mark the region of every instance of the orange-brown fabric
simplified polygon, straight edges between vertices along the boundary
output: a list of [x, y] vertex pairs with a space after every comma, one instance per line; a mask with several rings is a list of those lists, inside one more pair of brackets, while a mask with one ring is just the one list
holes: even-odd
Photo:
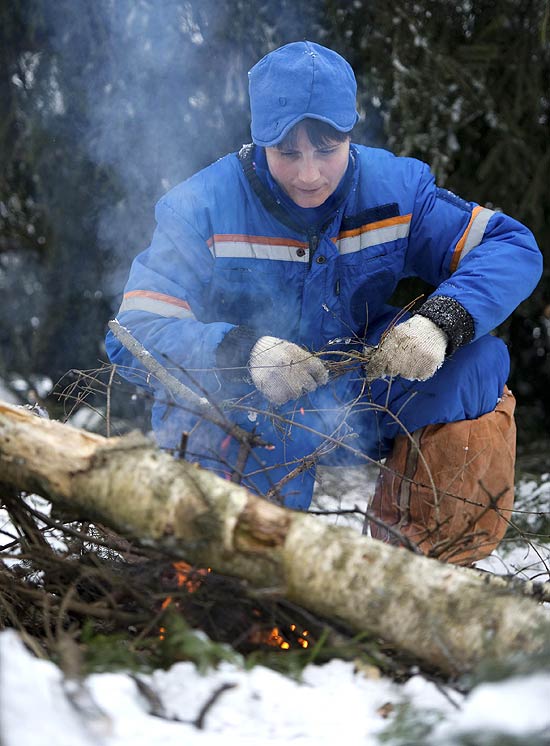
[[[411, 437], [397, 436], [392, 453], [381, 470], [370, 510], [375, 517], [413, 542], [426, 554], [457, 564], [469, 564], [490, 554], [504, 537], [513, 506], [516, 430], [514, 419], [515, 398], [507, 388], [494, 411], [475, 419], [427, 426], [413, 433]], [[370, 521], [372, 537], [396, 544], [401, 543], [395, 534]]]

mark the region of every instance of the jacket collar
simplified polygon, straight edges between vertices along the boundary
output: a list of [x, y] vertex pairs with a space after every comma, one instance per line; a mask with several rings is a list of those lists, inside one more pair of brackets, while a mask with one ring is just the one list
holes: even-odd
[[291, 229], [301, 233], [316, 232], [321, 232], [330, 224], [338, 212], [342, 209], [355, 182], [358, 168], [354, 145], [350, 146], [350, 157], [347, 170], [334, 193], [320, 206], [316, 208], [302, 208], [295, 204], [283, 191], [273, 179], [268, 168], [264, 148], [252, 145], [244, 145], [238, 155], [245, 174], [253, 190], [265, 208], [281, 222]]

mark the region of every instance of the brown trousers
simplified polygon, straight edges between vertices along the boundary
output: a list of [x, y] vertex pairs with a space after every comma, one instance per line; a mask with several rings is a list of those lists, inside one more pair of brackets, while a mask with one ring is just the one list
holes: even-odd
[[457, 564], [470, 564], [489, 555], [498, 545], [506, 532], [513, 505], [516, 432], [514, 419], [515, 399], [507, 387], [495, 410], [476, 419], [443, 424], [429, 425], [414, 432], [411, 436], [401, 435], [396, 438], [393, 450], [381, 469], [370, 511], [376, 521], [368, 521], [372, 537], [397, 545], [402, 544], [399, 534], [417, 546], [424, 554]]

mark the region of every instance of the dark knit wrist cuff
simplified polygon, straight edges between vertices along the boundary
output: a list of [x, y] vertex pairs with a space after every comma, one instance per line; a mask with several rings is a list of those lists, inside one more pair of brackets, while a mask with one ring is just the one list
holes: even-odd
[[235, 327], [226, 334], [216, 351], [216, 364], [220, 375], [223, 380], [230, 382], [250, 382], [248, 366], [251, 350], [261, 335], [253, 329], [244, 325], [240, 325]]
[[471, 315], [456, 299], [445, 296], [431, 296], [418, 310], [416, 314], [426, 317], [438, 326], [448, 336], [447, 356], [457, 349], [469, 343], [475, 336], [475, 324]]

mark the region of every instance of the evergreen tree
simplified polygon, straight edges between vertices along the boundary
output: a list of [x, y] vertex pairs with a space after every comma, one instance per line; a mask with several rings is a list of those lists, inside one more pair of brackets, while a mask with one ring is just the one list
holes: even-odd
[[[116, 311], [130, 260], [148, 244], [154, 225], [153, 204], [167, 189], [218, 157], [250, 140], [246, 72], [262, 55], [284, 43], [306, 38], [333, 47], [349, 60], [357, 73], [362, 120], [357, 126], [354, 139], [428, 161], [441, 184], [469, 199], [497, 207], [528, 223], [544, 248], [550, 240], [550, 200], [546, 186], [549, 158], [550, 5], [543, 0], [482, 0], [478, 2], [442, 0], [384, 3], [379, 0], [307, 2], [303, 0], [234, 0], [220, 5], [212, 0], [102, 0], [90, 4], [77, 0], [14, 0], [0, 4], [0, 152], [4, 169], [0, 175], [0, 283], [5, 309], [0, 322], [0, 373], [44, 373], [56, 380], [69, 368], [94, 368], [101, 357], [106, 320]], [[547, 351], [531, 337], [547, 300], [547, 279], [502, 331], [512, 343], [515, 381], [528, 381], [534, 359], [546, 361]], [[531, 379], [524, 394], [540, 398]]]

